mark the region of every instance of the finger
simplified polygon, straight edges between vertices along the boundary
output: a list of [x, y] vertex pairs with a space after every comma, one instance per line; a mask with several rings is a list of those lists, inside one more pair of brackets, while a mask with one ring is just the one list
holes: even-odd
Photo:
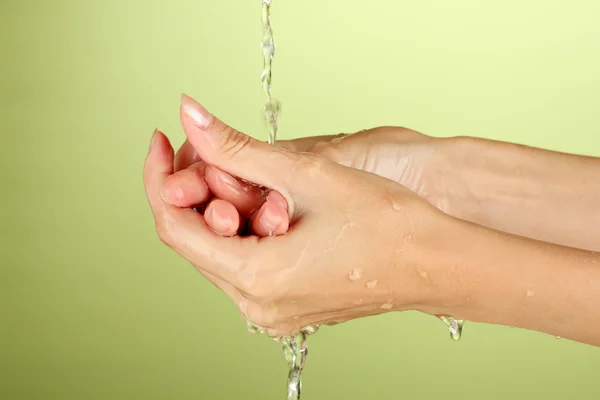
[[237, 209], [230, 203], [219, 199], [213, 199], [207, 206], [204, 215], [205, 220], [209, 227], [216, 233], [222, 236], [233, 236], [238, 232], [240, 225], [240, 216]]
[[195, 163], [201, 161], [198, 154], [187, 139], [177, 152], [175, 156], [175, 170], [176, 172], [184, 169]]
[[145, 161], [143, 176], [147, 197], [152, 209], [155, 213], [155, 218], [157, 212], [164, 212], [164, 203], [160, 193], [164, 180], [173, 173], [173, 162], [174, 156], [173, 149], [169, 141], [162, 132], [155, 130], [151, 139], [149, 151]]
[[249, 216], [261, 206], [264, 201], [263, 189], [259, 187], [242, 182], [223, 171], [217, 168], [208, 166], [205, 172], [205, 178], [209, 189], [215, 196], [232, 204], [239, 212], [243, 216]]
[[297, 164], [296, 154], [256, 140], [230, 127], [212, 115], [196, 101], [184, 95], [182, 96], [181, 117], [183, 127], [188, 139], [201, 158], [208, 164], [215, 166], [229, 174], [257, 184], [266, 187], [279, 191], [289, 203], [292, 199], [288, 192], [292, 186], [299, 184], [298, 180], [303, 174], [290, 174]]
[[147, 198], [150, 204], [156, 224], [157, 233], [162, 241], [187, 260], [235, 286], [239, 281], [238, 277], [242, 264], [237, 260], [242, 260], [248, 257], [248, 248], [250, 244], [255, 254], [260, 257], [261, 246], [255, 246], [247, 240], [238, 237], [224, 238], [214, 232], [206, 223], [203, 216], [189, 208], [178, 208], [165, 202], [161, 196], [161, 191], [164, 180], [174, 172], [174, 151], [166, 136], [157, 130], [152, 138], [149, 152], [145, 162], [143, 175]]
[[262, 237], [282, 235], [288, 232], [290, 222], [285, 200], [279, 193], [273, 191], [268, 194], [266, 202], [261, 207], [259, 211], [254, 215], [251, 221], [252, 230], [254, 234]]
[[183, 208], [195, 206], [205, 202], [209, 199], [211, 194], [205, 180], [205, 175], [204, 171], [206, 167], [205, 162], [198, 162], [188, 167], [177, 172], [165, 178], [161, 194], [164, 200], [170, 204]]

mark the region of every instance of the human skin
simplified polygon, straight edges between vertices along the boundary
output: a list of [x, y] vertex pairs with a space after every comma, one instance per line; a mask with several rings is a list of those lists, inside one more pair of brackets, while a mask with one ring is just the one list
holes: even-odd
[[268, 188], [281, 195], [273, 204], [287, 211], [290, 228], [286, 235], [270, 238], [255, 236], [227, 238], [215, 233], [199, 213], [169, 203], [170, 194], [165, 195], [165, 183], [175, 172], [173, 150], [165, 136], [160, 133], [155, 134], [144, 172], [146, 187], [161, 239], [188, 260], [231, 297], [251, 320], [270, 329], [272, 335], [292, 333], [309, 324], [330, 324], [389, 311], [414, 309], [427, 313], [528, 328], [600, 346], [600, 312], [597, 308], [600, 285], [599, 257], [597, 253], [569, 248], [503, 233], [456, 218], [442, 212], [394, 181], [374, 174], [343, 166], [318, 155], [285, 151], [257, 142], [225, 125], [188, 99], [184, 101], [182, 120], [189, 142], [203, 162], [219, 170]]
[[405, 186], [426, 199], [439, 209], [455, 217], [505, 232], [566, 246], [600, 252], [600, 158], [568, 154], [503, 142], [468, 137], [434, 138], [403, 128], [383, 127], [336, 139], [306, 138], [300, 141], [292, 141], [282, 144], [298, 151], [316, 151], [335, 161], [387, 177]]
[[[505, 232], [565, 246], [600, 252], [600, 158], [567, 154], [514, 144], [468, 137], [434, 138], [405, 128], [393, 127], [381, 127], [350, 135], [320, 136], [278, 142], [279, 146], [295, 151], [319, 154], [333, 161], [391, 179], [416, 193], [444, 212], [455, 217]], [[189, 165], [190, 143], [186, 142], [177, 154], [182, 163]], [[195, 188], [202, 184], [200, 180], [180, 179], [176, 176], [169, 183], [178, 188], [184, 181]], [[188, 203], [175, 201], [179, 205], [188, 207]], [[229, 194], [221, 192], [222, 197], [229, 198]], [[197, 199], [187, 198], [193, 203]]]

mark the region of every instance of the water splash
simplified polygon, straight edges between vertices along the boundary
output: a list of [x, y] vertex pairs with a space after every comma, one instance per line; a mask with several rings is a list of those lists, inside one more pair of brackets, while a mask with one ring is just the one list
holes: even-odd
[[[318, 330], [319, 325], [312, 325], [303, 329], [297, 334], [288, 336], [272, 337], [271, 339], [282, 344], [284, 356], [288, 364], [287, 393], [287, 400], [300, 400], [301, 396], [302, 386], [301, 376], [305, 365], [308, 354], [307, 338]], [[246, 324], [250, 333], [254, 334], [258, 333], [267, 334], [266, 329], [262, 328], [245, 318]]]

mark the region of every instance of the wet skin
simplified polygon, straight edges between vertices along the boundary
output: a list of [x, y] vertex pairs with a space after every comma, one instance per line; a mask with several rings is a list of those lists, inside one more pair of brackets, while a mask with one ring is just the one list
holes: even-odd
[[[182, 98], [181, 118], [188, 140], [176, 155], [162, 132], [155, 132], [143, 175], [160, 238], [232, 298], [243, 313], [274, 335], [289, 334], [311, 324], [333, 324], [378, 313], [411, 309], [437, 315], [449, 315], [463, 319], [523, 327], [600, 346], [600, 310], [592, 305], [600, 303], [600, 259], [599, 255], [600, 197], [597, 180], [600, 164], [597, 159], [560, 154], [513, 145], [468, 138], [438, 139], [405, 129], [384, 127], [347, 136], [311, 138], [278, 143], [280, 147], [267, 146], [227, 126], [189, 97]], [[202, 214], [191, 209], [201, 205]], [[557, 166], [555, 171], [549, 171], [548, 164]]]

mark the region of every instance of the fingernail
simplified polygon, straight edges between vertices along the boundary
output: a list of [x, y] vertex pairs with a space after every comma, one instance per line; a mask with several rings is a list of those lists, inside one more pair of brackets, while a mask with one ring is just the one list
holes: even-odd
[[219, 174], [220, 177], [224, 184], [236, 192], [242, 190], [242, 187], [240, 183], [233, 177], [227, 173], [223, 171], [218, 170]]
[[194, 125], [201, 129], [207, 129], [210, 125], [212, 121], [212, 115], [200, 104], [192, 98], [182, 93], [181, 100], [181, 106], [183, 111], [188, 118], [193, 121]]
[[280, 218], [276, 217], [269, 209], [267, 206], [263, 211], [262, 219], [264, 223], [263, 228], [267, 230], [269, 236], [273, 236], [277, 229], [281, 223]]
[[213, 222], [215, 222], [217, 218], [217, 213], [215, 208], [214, 205], [210, 207], [207, 207], [207, 209], [205, 212], [205, 218], [209, 217], [212, 218]]
[[177, 203], [178, 205], [183, 199], [185, 194], [182, 188], [170, 189], [162, 187], [161, 192], [160, 191], [161, 196], [166, 203], [171, 204]]
[[283, 210], [288, 211], [287, 201], [285, 199], [280, 193], [273, 191], [271, 191], [267, 196], [267, 201], [271, 203], [275, 204], [283, 209]]
[[158, 134], [158, 129], [155, 129], [152, 135], [151, 140], [149, 146], [149, 152], [152, 149], [156, 142]]
[[171, 190], [170, 189], [162, 188], [161, 187], [160, 194], [164, 202], [168, 203], [166, 204], [171, 204], [169, 198], [171, 194]]

